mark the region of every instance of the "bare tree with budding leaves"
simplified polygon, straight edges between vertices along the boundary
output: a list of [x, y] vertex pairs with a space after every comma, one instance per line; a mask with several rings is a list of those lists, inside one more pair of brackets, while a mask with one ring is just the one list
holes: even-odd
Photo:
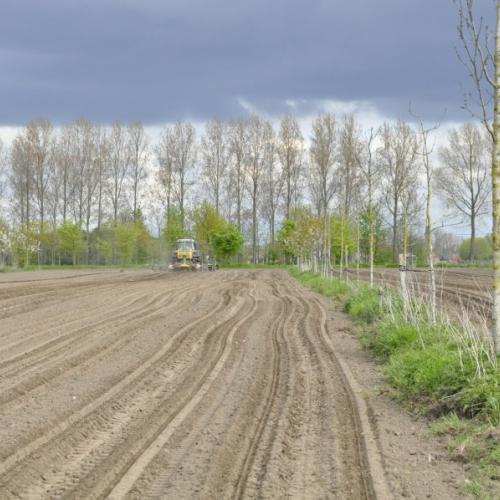
[[495, 352], [500, 355], [500, 0], [496, 0], [496, 26], [494, 31], [486, 25], [483, 18], [476, 15], [474, 0], [455, 0], [458, 11], [458, 35], [462, 46], [457, 51], [457, 55], [466, 68], [472, 83], [474, 91], [466, 94], [465, 106], [471, 113], [480, 118], [485, 128], [491, 137], [493, 143], [491, 168], [492, 182], [492, 230], [494, 274], [493, 293], [493, 319], [492, 338]]

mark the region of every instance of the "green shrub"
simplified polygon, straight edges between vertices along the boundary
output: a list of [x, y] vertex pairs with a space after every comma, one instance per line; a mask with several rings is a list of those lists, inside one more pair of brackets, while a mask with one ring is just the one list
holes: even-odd
[[448, 349], [444, 344], [435, 344], [423, 350], [403, 349], [394, 353], [391, 357], [386, 370], [390, 381], [405, 394], [411, 396], [421, 395], [434, 398], [440, 398], [454, 395], [467, 384], [467, 380], [473, 375], [470, 365], [462, 366], [458, 352]]
[[362, 287], [349, 297], [345, 303], [344, 310], [357, 320], [368, 323], [372, 323], [381, 316], [380, 296], [378, 290]]
[[416, 345], [418, 340], [418, 331], [413, 325], [403, 324], [395, 324], [387, 322], [381, 324], [379, 329], [375, 333], [365, 334], [364, 338], [365, 340], [364, 345], [373, 351], [377, 357], [382, 360], [386, 360], [399, 349], [404, 348], [410, 345]]
[[470, 414], [484, 413], [495, 425], [500, 425], [500, 370], [498, 367], [495, 371], [486, 375], [486, 376], [479, 379], [477, 377], [470, 380], [463, 390], [460, 398], [464, 408]]

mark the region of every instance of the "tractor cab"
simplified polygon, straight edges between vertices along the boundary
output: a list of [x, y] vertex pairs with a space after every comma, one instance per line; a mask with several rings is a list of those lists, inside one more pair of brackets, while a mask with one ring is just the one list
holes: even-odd
[[201, 269], [202, 261], [197, 242], [193, 239], [187, 238], [176, 240], [176, 249], [172, 255], [172, 262], [169, 267], [171, 269], [185, 269], [196, 270]]

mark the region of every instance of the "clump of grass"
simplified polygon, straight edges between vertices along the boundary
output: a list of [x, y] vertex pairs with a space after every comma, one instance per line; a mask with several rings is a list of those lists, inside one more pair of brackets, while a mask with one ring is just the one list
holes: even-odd
[[399, 350], [405, 349], [410, 345], [414, 344], [418, 341], [419, 333], [416, 328], [412, 325], [405, 324], [399, 325], [388, 322], [380, 324], [376, 331], [373, 332], [365, 331], [362, 336], [363, 345], [374, 352], [374, 353], [380, 361], [385, 362], [394, 354]]
[[[500, 369], [497, 368], [496, 370], [489, 372], [484, 376], [478, 379], [474, 379], [462, 389], [461, 398], [465, 409], [474, 414], [479, 410], [483, 412], [490, 420], [498, 426], [500, 426]], [[500, 452], [500, 444], [499, 446], [499, 454]]]
[[318, 275], [310, 272], [301, 272], [292, 267], [289, 271], [292, 275], [302, 283], [324, 295], [333, 298], [346, 297], [351, 291], [351, 286], [347, 283], [343, 281], [334, 279], [333, 280], [325, 279]]
[[474, 379], [474, 369], [471, 363], [463, 363], [456, 350], [450, 348], [444, 343], [436, 342], [422, 350], [417, 343], [408, 343], [406, 347], [390, 356], [386, 368], [386, 373], [391, 384], [398, 388], [405, 397], [412, 398], [427, 397], [434, 406], [438, 404], [448, 406], [447, 399], [452, 398], [461, 413], [465, 412], [467, 405], [458, 394]]
[[347, 299], [344, 305], [344, 310], [357, 320], [368, 323], [372, 323], [381, 317], [381, 309], [380, 296], [378, 291], [364, 286], [357, 286], [354, 292]]

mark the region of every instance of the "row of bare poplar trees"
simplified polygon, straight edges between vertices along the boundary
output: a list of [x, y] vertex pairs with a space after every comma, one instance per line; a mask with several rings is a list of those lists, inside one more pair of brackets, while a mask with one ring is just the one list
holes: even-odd
[[[238, 226], [247, 235], [253, 261], [259, 259], [259, 247], [274, 243], [278, 223], [293, 216], [294, 209], [303, 203], [324, 219], [332, 215], [356, 225], [362, 211], [384, 219], [388, 229], [394, 262], [403, 249], [409, 233], [422, 227], [424, 193], [435, 187], [441, 199], [469, 224], [474, 239], [477, 218], [486, 212], [490, 190], [488, 163], [491, 156], [491, 141], [480, 128], [470, 124], [450, 131], [447, 144], [432, 156], [433, 130], [403, 122], [387, 123], [376, 130], [363, 130], [353, 115], [339, 117], [326, 113], [315, 118], [307, 144], [295, 117], [285, 116], [277, 126], [259, 116], [229, 122], [214, 120], [207, 122], [198, 139], [194, 125], [188, 122], [179, 122], [162, 130], [154, 145], [140, 123], [101, 126], [82, 119], [57, 129], [47, 120], [31, 121], [15, 138], [8, 151], [4, 148], [3, 186], [8, 208], [4, 216], [14, 228], [35, 224], [41, 233], [68, 221], [74, 222], [87, 233], [100, 230], [103, 223], [113, 224], [146, 216], [152, 225], [164, 227], [169, 213], [177, 211], [183, 225], [189, 226], [189, 211], [206, 199], [213, 204], [217, 212]], [[326, 259], [328, 238], [324, 235], [322, 255]]]

